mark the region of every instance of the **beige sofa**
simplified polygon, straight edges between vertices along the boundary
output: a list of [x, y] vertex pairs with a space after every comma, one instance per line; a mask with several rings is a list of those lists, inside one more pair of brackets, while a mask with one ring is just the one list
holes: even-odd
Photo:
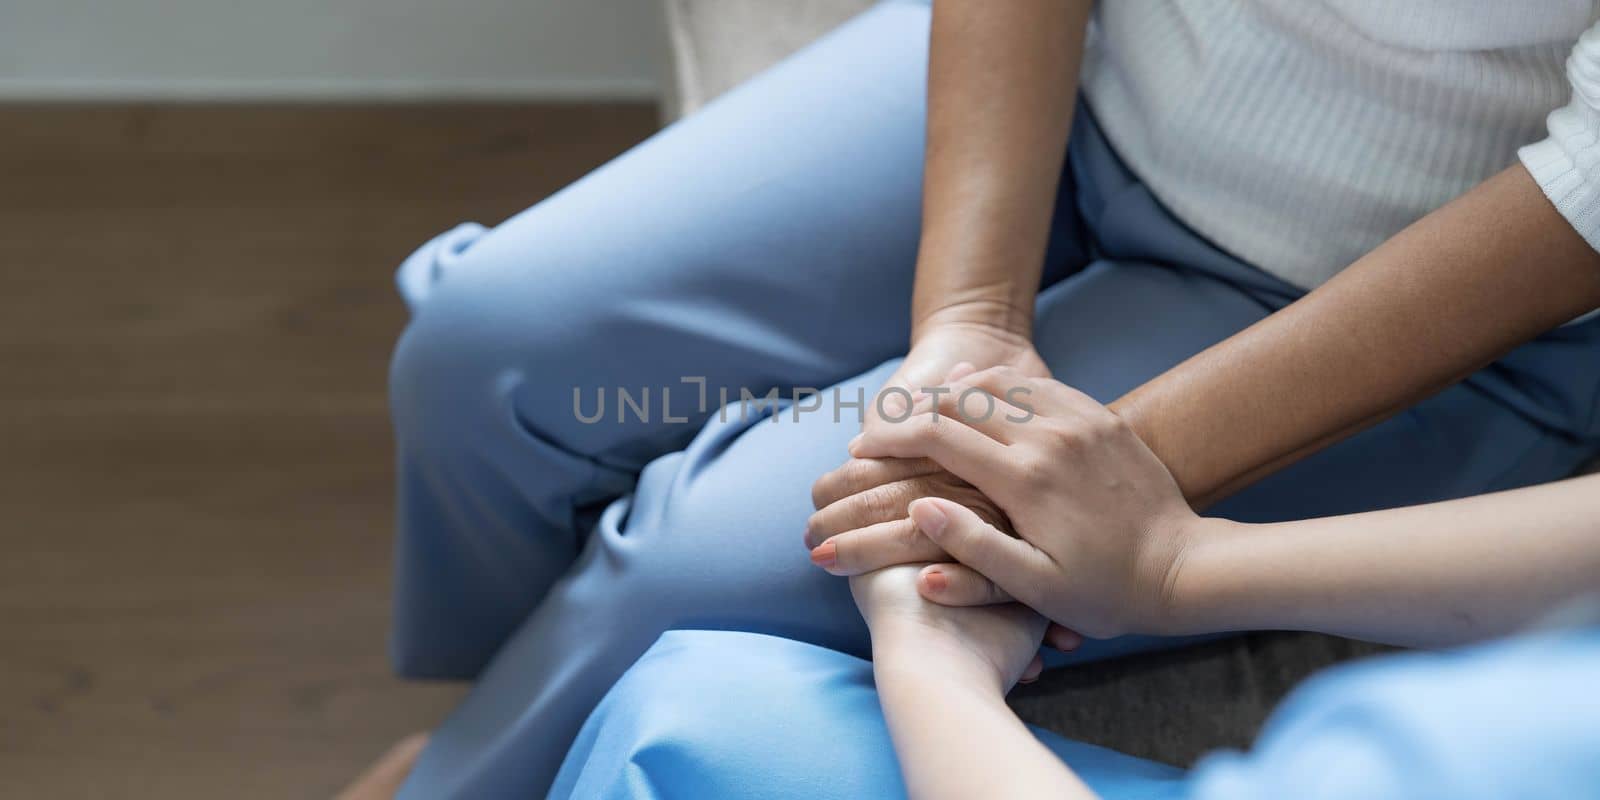
[[667, 114], [669, 119], [691, 113], [719, 94], [778, 61], [872, 4], [871, 0], [665, 0], [672, 74], [667, 87]]
[[[1037, 684], [1017, 691], [1013, 703], [1024, 718], [1069, 736], [1138, 755], [1183, 765], [1210, 748], [1247, 745], [1272, 707], [1290, 687], [1315, 670], [1335, 662], [1384, 649], [1374, 645], [1309, 634], [1261, 633], [1232, 638], [1162, 654], [1135, 657], [1052, 672]], [[670, 37], [673, 81], [669, 89], [668, 118], [692, 112], [720, 93], [775, 62], [871, 4], [870, 0], [666, 0]]]

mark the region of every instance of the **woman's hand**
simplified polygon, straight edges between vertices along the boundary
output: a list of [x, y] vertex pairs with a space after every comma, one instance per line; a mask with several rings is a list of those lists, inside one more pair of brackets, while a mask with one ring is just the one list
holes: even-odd
[[[912, 501], [924, 497], [941, 497], [963, 504], [1000, 529], [1010, 531], [1009, 523], [994, 503], [971, 485], [928, 459], [852, 459], [820, 477], [813, 487], [814, 514], [809, 520], [803, 541], [818, 565], [837, 575], [853, 575], [900, 563], [943, 560], [948, 556], [927, 538], [917, 534], [905, 510]], [[960, 309], [953, 308], [920, 322], [912, 351], [886, 383], [864, 418], [864, 430], [904, 420], [923, 389], [938, 387], [951, 378], [964, 376], [980, 367], [1007, 365], [1026, 375], [1048, 377], [1049, 371], [1024, 333], [959, 317]]]
[[[976, 688], [993, 688], [1003, 694], [1019, 681], [1036, 678], [1042, 666], [1037, 657], [1046, 622], [1037, 612], [1015, 603], [968, 607], [949, 607], [933, 604], [919, 595], [918, 582], [924, 565], [898, 565], [850, 578], [854, 598], [871, 631], [875, 662], [930, 672], [942, 670]], [[941, 513], [972, 520], [973, 524], [984, 524], [963, 507], [942, 501], [922, 500], [913, 505], [913, 515], [935, 503], [945, 508]]]
[[[951, 383], [949, 393], [921, 402], [907, 422], [871, 428], [851, 443], [851, 453], [860, 458], [930, 458], [998, 503], [1017, 531], [1018, 539], [971, 515], [925, 515], [917, 529], [963, 564], [929, 567], [920, 584], [924, 594], [938, 602], [959, 605], [1017, 600], [1066, 627], [1097, 639], [1135, 632], [1162, 633], [1168, 608], [1167, 596], [1183, 560], [1188, 531], [1197, 520], [1166, 468], [1118, 416], [1094, 400], [1061, 383], [1002, 367], [982, 371]], [[949, 504], [938, 503], [932, 509], [944, 512]]]
[[969, 320], [960, 308], [953, 307], [933, 314], [917, 323], [910, 350], [900, 366], [886, 382], [879, 394], [886, 408], [875, 402], [865, 416], [864, 427], [869, 429], [881, 422], [880, 409], [890, 419], [902, 419], [907, 407], [894, 408], [894, 399], [913, 401], [922, 396], [922, 390], [943, 385], [955, 366], [966, 363], [974, 370], [1005, 366], [1032, 377], [1049, 377], [1050, 371], [1035, 349], [1025, 327], [1016, 328]]

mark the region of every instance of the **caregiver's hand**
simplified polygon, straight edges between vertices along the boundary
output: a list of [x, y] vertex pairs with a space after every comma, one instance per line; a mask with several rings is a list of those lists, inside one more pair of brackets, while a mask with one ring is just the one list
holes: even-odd
[[924, 594], [944, 604], [961, 605], [1018, 600], [1067, 628], [1098, 638], [1138, 632], [1161, 633], [1167, 614], [1167, 596], [1182, 561], [1189, 530], [1198, 520], [1164, 466], [1120, 417], [1089, 397], [1054, 380], [1036, 378], [1010, 368], [994, 368], [955, 381], [939, 402], [921, 402], [908, 422], [869, 429], [850, 445], [858, 458], [929, 458], [993, 499], [1013, 523], [1019, 539], [967, 514], [920, 520], [917, 528], [962, 564], [929, 567], [920, 584]]
[[[971, 508], [986, 521], [1006, 531], [1010, 526], [995, 504], [972, 486], [927, 459], [853, 459], [820, 477], [813, 487], [813, 503], [818, 512], [809, 519], [804, 540], [817, 564], [837, 575], [853, 575], [895, 564], [945, 559], [947, 555], [927, 538], [916, 534], [906, 513], [909, 502], [922, 497], [943, 497]], [[1025, 333], [967, 318], [958, 306], [931, 315], [917, 325], [913, 348], [866, 411], [862, 426], [868, 430], [906, 419], [910, 405], [922, 392], [983, 367], [1007, 365], [1023, 374], [1046, 377], [1050, 374]]]

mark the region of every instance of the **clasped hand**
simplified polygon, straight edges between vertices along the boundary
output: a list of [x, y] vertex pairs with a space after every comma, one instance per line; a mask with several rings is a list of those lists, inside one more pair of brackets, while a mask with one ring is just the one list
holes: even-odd
[[[1003, 366], [975, 372], [958, 366], [937, 395], [924, 394], [901, 422], [869, 425], [850, 445], [851, 460], [818, 480], [813, 495], [819, 509], [806, 533], [814, 560], [836, 574], [861, 575], [896, 564], [953, 561], [923, 565], [915, 587], [925, 599], [950, 607], [1020, 602], [1067, 629], [1098, 638], [1141, 632], [1162, 633], [1172, 587], [1181, 569], [1188, 531], [1197, 520], [1168, 471], [1123, 419], [1093, 399], [1057, 381]], [[880, 521], [836, 533], [842, 503], [875, 504]], [[892, 498], [903, 497], [909, 481], [922, 498], [897, 508]], [[870, 625], [875, 610], [862, 606]]]

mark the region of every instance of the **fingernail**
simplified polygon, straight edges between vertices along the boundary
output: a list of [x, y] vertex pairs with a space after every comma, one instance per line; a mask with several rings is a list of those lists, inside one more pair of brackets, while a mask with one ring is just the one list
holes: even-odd
[[948, 578], [942, 571], [935, 568], [927, 570], [923, 574], [923, 578], [926, 585], [929, 590], [935, 593], [942, 593], [948, 586]]
[[836, 546], [833, 542], [827, 541], [811, 550], [810, 557], [814, 564], [824, 569], [832, 568], [837, 561]]
[[949, 520], [944, 511], [932, 502], [921, 502], [913, 505], [911, 509], [911, 515], [917, 528], [929, 536], [935, 538], [943, 532]]

